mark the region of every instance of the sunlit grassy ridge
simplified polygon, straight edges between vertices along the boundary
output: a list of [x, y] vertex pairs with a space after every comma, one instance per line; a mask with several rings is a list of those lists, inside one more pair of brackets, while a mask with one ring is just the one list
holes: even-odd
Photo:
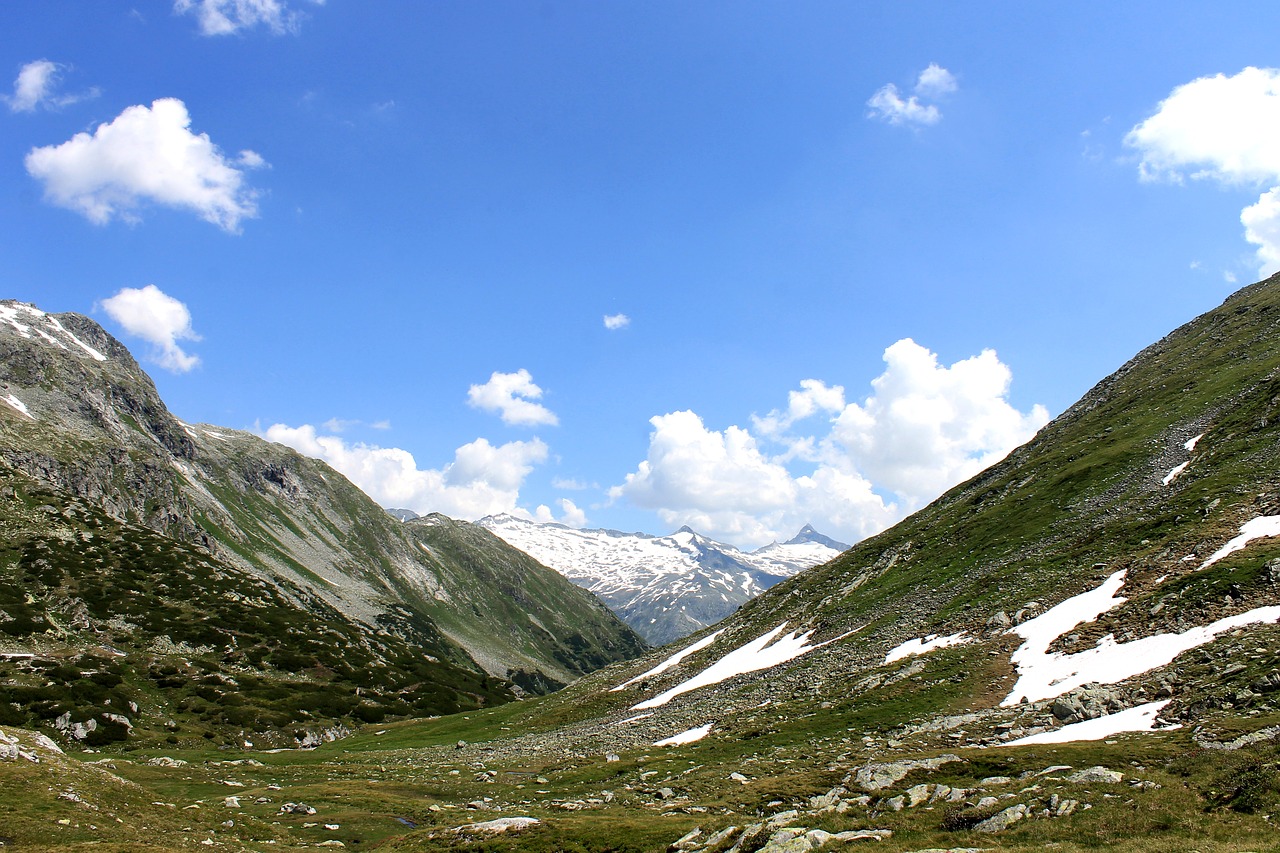
[[[1110, 634], [1116, 643], [1183, 630], [1280, 601], [1280, 539], [1262, 538], [1206, 569], [1200, 564], [1253, 517], [1280, 514], [1280, 278], [1247, 289], [1140, 354], [1010, 457], [879, 536], [772, 589], [720, 625], [717, 640], [671, 669], [617, 692], [610, 689], [652, 668], [679, 647], [606, 667], [547, 697], [426, 720], [383, 721], [313, 751], [272, 753], [195, 738], [106, 744], [123, 783], [98, 788], [97, 811], [58, 796], [63, 782], [86, 768], [70, 759], [0, 766], [25, 781], [4, 816], [19, 842], [37, 850], [102, 839], [179, 849], [206, 840], [235, 849], [291, 849], [330, 841], [389, 850], [660, 851], [697, 829], [681, 849], [718, 853], [764, 850], [776, 833], [888, 830], [885, 840], [850, 842], [892, 852], [945, 848], [1094, 850], [1260, 850], [1275, 847], [1273, 819], [1280, 819], [1280, 626], [1265, 623], [1234, 629], [1162, 666], [1110, 688], [1112, 701], [1125, 707], [1167, 698], [1163, 718], [1182, 728], [1059, 745], [1005, 746], [1022, 735], [1061, 726], [1050, 701], [1001, 707], [1017, 676], [1009, 657], [1022, 640], [1007, 628], [1126, 570], [1122, 605], [1054, 640], [1054, 650], [1080, 652]], [[777, 667], [731, 677], [641, 714], [633, 706], [685, 680], [783, 622], [820, 642], [853, 633]], [[886, 652], [907, 639], [964, 631], [971, 643], [885, 663]], [[869, 766], [953, 756], [933, 769], [917, 768], [878, 788], [857, 781]], [[485, 837], [466, 833], [469, 824], [512, 815], [541, 821], [517, 833]], [[657, 740], [710, 723], [706, 739], [678, 748], [655, 747]], [[1012, 807], [1028, 814], [991, 833], [979, 827]], [[78, 671], [86, 692], [119, 691]], [[316, 815], [281, 814], [285, 802], [306, 802]], [[133, 816], [105, 831], [104, 809]], [[161, 754], [189, 762], [179, 767], [150, 765]], [[447, 551], [422, 530], [421, 545]], [[1110, 771], [1073, 778], [1094, 765]]]

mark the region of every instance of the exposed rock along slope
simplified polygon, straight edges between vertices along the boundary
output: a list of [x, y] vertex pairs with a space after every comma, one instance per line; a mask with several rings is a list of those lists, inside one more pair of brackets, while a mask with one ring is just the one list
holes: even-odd
[[575, 529], [559, 524], [534, 522], [503, 514], [480, 519], [479, 524], [601, 598], [649, 643], [660, 644], [670, 642], [714, 624], [766, 589], [808, 567], [830, 560], [848, 546], [823, 536], [808, 526], [787, 543], [774, 543], [748, 553], [702, 536], [686, 527], [665, 537], [598, 529]]
[[[749, 853], [851, 848], [864, 840], [886, 850], [1096, 848], [1133, 850], [1270, 849], [1280, 794], [1280, 276], [1248, 288], [1141, 353], [1010, 457], [881, 535], [767, 590], [723, 622], [635, 661], [612, 665], [535, 701], [437, 719], [378, 725], [306, 756], [290, 751], [226, 761], [223, 751], [187, 750], [179, 767], [157, 744], [112, 756], [107, 765], [77, 761], [30, 732], [0, 728], [0, 771], [9, 782], [0, 815], [21, 847], [109, 841], [182, 850], [201, 836], [213, 844], [362, 844], [388, 850], [567, 849]], [[44, 573], [87, 532], [127, 569], [151, 530], [133, 525], [120, 536], [83, 509], [41, 505], [16, 491], [24, 512], [62, 517], [64, 531], [23, 558], [32, 573]], [[95, 688], [110, 693], [97, 718], [121, 708], [108, 661], [87, 672], [84, 658], [27, 674], [44, 703], [57, 683], [82, 697]], [[257, 690], [242, 669], [213, 674]], [[215, 681], [180, 673], [200, 691], [221, 689]], [[51, 613], [64, 626], [78, 618], [75, 606]], [[21, 620], [37, 617], [6, 600], [0, 607]], [[290, 690], [318, 683], [312, 666]], [[207, 693], [187, 692], [197, 714]], [[246, 785], [217, 807], [230, 783]]]
[[[1203, 723], [1211, 718], [1280, 712], [1280, 634], [1274, 624], [1280, 617], [1280, 282], [1280, 275], [1250, 287], [1143, 351], [1009, 457], [882, 534], [765, 591], [708, 633], [584, 680], [555, 701], [591, 707], [605, 719], [643, 716], [625, 726], [639, 742], [709, 724], [708, 739], [772, 729], [789, 713], [800, 713], [821, 731], [825, 707], [845, 731], [851, 716], [901, 731], [963, 732], [948, 744], [997, 743], [1130, 709], [1145, 728], [1163, 722]], [[847, 731], [831, 740], [836, 751], [850, 747]]]
[[[89, 594], [95, 585], [125, 595], [149, 573], [160, 581], [176, 562], [187, 580], [145, 590], [150, 605], [169, 603], [199, 621], [201, 595], [225, 595], [231, 609], [208, 608], [220, 616], [208, 641], [187, 644], [223, 653], [228, 637], [252, 622], [240, 609], [266, 607], [277, 635], [234, 638], [237, 648], [301, 636], [328, 623], [382, 663], [400, 661], [394, 682], [405, 682], [423, 655], [432, 662], [438, 711], [509, 699], [512, 689], [544, 692], [601, 665], [635, 655], [644, 644], [597, 600], [482, 529], [440, 518], [401, 525], [327, 465], [244, 432], [183, 423], [170, 414], [128, 351], [92, 321], [76, 314], [50, 315], [20, 303], [0, 301], [0, 469], [6, 482], [0, 516], [7, 529], [6, 602], [0, 605], [0, 650], [10, 655], [82, 648], [88, 641], [119, 649], [155, 648], [167, 634], [150, 623], [141, 600], [132, 616], [121, 612], [122, 601]], [[405, 713], [406, 706], [388, 701], [388, 711]], [[306, 661], [307, 666], [329, 668], [336, 662]], [[55, 614], [75, 612], [70, 623]], [[282, 653], [295, 669], [306, 668]]]

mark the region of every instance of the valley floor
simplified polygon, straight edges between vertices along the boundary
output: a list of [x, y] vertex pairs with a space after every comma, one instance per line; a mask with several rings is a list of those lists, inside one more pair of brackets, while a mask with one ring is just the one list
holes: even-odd
[[[311, 751], [166, 751], [158, 744], [123, 752], [62, 755], [27, 732], [5, 728], [0, 747], [0, 847], [16, 850], [189, 850], [195, 848], [262, 851], [303, 849], [605, 851], [782, 851], [871, 847], [879, 851], [1084, 849], [1233, 851], [1276, 849], [1280, 799], [1279, 748], [1268, 738], [1230, 751], [1203, 746], [1209, 733], [1225, 742], [1244, 733], [1239, 724], [1119, 736], [1100, 742], [1014, 747], [955, 747], [951, 732], [902, 734], [902, 741], [849, 729], [838, 709], [744, 737], [714, 739], [677, 747], [609, 746], [609, 726], [596, 721], [554, 730], [545, 700], [450, 717], [374, 727]], [[1280, 718], [1253, 718], [1246, 728], [1267, 732]]]

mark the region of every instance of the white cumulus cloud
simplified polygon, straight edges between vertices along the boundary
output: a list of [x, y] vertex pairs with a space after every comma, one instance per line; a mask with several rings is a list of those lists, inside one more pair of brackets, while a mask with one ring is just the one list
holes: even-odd
[[[196, 17], [202, 34], [207, 36], [230, 35], [261, 25], [277, 35], [297, 32], [303, 15], [281, 0], [174, 0], [174, 11], [179, 14], [190, 14]], [[311, 0], [319, 5], [325, 0]]]
[[953, 74], [937, 64], [931, 64], [919, 74], [911, 96], [904, 98], [896, 84], [890, 83], [878, 89], [866, 103], [869, 108], [868, 117], [882, 120], [894, 125], [914, 125], [919, 126], [936, 124], [943, 117], [936, 104], [928, 103], [958, 90], [958, 84]]
[[[788, 407], [751, 420], [755, 432], [733, 425], [723, 430], [709, 429], [695, 412], [683, 411], [654, 417], [647, 456], [609, 495], [655, 511], [669, 524], [683, 524], [742, 545], [758, 545], [787, 536], [807, 522], [832, 535], [855, 541], [878, 532], [1004, 456], [1048, 422], [1048, 413], [1041, 405], [1021, 414], [1006, 401], [1012, 373], [990, 350], [947, 367], [939, 364], [935, 355], [907, 338], [885, 350], [886, 370], [872, 382], [873, 393], [859, 403], [846, 403], [844, 388], [809, 379], [789, 395]], [[800, 423], [813, 424], [805, 433], [795, 430]]]
[[153, 284], [140, 288], [123, 288], [113, 296], [101, 302], [101, 307], [130, 334], [149, 342], [153, 345], [152, 361], [173, 372], [187, 372], [199, 364], [199, 358], [184, 351], [177, 342], [181, 340], [199, 341], [200, 337], [193, 329], [189, 310], [183, 302], [166, 294]]
[[1143, 180], [1212, 180], [1227, 186], [1271, 187], [1241, 213], [1246, 239], [1257, 246], [1257, 259], [1263, 276], [1280, 269], [1280, 203], [1276, 203], [1280, 180], [1280, 147], [1274, 143], [1280, 133], [1280, 69], [1248, 67], [1231, 77], [1221, 74], [1199, 78], [1175, 88], [1151, 116], [1130, 130], [1124, 142], [1140, 154], [1139, 172]]
[[914, 90], [916, 94], [922, 97], [934, 98], [957, 91], [958, 84], [953, 74], [935, 63], [931, 63], [927, 68], [920, 73]]
[[850, 403], [836, 417], [826, 444], [828, 451], [849, 460], [879, 487], [896, 495], [910, 512], [1004, 457], [1010, 450], [1026, 441], [1049, 420], [1047, 411], [1039, 404], [1024, 415], [1006, 401], [1013, 376], [992, 349], [947, 367], [939, 364], [936, 355], [910, 339], [902, 339], [885, 350], [886, 370], [871, 383], [875, 393], [861, 403]]
[[575, 528], [584, 528], [588, 522], [584, 511], [575, 505], [573, 501], [566, 498], [561, 498], [554, 503], [560, 508], [562, 514], [557, 518], [551, 508], [546, 505], [539, 505], [533, 514], [532, 519], [541, 523], [558, 523]]
[[[102, 225], [117, 215], [129, 221], [138, 221], [138, 209], [144, 201], [191, 210], [204, 219], [230, 232], [238, 232], [241, 220], [257, 216], [256, 193], [246, 185], [243, 173], [223, 155], [206, 134], [190, 131], [190, 117], [184, 102], [173, 98], [155, 100], [151, 106], [129, 106], [113, 121], [99, 125], [92, 135], [82, 132], [60, 145], [34, 148], [24, 160], [28, 173], [43, 183], [46, 200], [81, 213], [94, 222]], [[238, 162], [265, 165], [258, 155], [243, 151]]]
[[606, 329], [611, 330], [616, 330], [624, 328], [630, 324], [630, 318], [624, 313], [608, 315], [603, 316], [603, 323]]
[[555, 414], [535, 400], [540, 399], [544, 391], [533, 382], [530, 372], [522, 368], [514, 373], [494, 372], [486, 383], [469, 386], [468, 403], [473, 407], [486, 411], [498, 413], [504, 423], [515, 425], [555, 425], [559, 422]]
[[307, 424], [296, 427], [276, 423], [258, 434], [329, 464], [382, 506], [408, 508], [420, 514], [439, 512], [454, 518], [473, 520], [495, 513], [507, 512], [534, 517], [518, 507], [519, 492], [528, 474], [549, 455], [547, 445], [540, 440], [516, 441], [496, 446], [481, 437], [456, 449], [453, 461], [437, 469], [420, 469], [409, 450], [348, 442], [337, 435], [320, 435], [314, 426]]

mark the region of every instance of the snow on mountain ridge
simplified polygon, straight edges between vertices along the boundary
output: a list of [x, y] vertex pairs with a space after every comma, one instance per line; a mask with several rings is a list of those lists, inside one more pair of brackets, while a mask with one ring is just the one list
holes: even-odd
[[594, 592], [652, 644], [670, 642], [717, 621], [770, 586], [806, 568], [825, 562], [841, 552], [814, 541], [775, 543], [750, 553], [709, 539], [686, 527], [666, 536], [595, 529], [576, 529], [557, 523], [538, 523], [504, 514], [482, 518], [478, 523], [575, 583]]
[[32, 338], [31, 332], [35, 332], [44, 343], [83, 355], [87, 355], [96, 361], [102, 362], [108, 360], [105, 355], [89, 345], [67, 329], [57, 318], [29, 304], [11, 300], [0, 301], [0, 323], [7, 323], [23, 338]]

